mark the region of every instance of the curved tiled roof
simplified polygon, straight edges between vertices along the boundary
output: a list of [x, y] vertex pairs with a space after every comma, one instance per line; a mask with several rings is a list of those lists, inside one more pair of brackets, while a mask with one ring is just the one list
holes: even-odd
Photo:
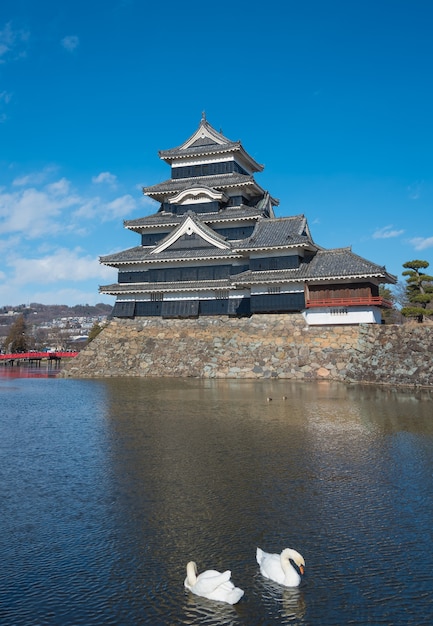
[[206, 176], [172, 179], [168, 179], [161, 183], [147, 187], [143, 187], [143, 193], [150, 196], [157, 195], [173, 194], [173, 193], [189, 189], [198, 185], [204, 185], [208, 187], [220, 189], [232, 187], [244, 186], [248, 185], [256, 188], [258, 192], [264, 193], [256, 182], [253, 176], [237, 173], [230, 173], [211, 176]]
[[215, 142], [207, 141], [196, 141], [187, 148], [178, 147], [166, 150], [160, 150], [158, 153], [161, 159], [176, 158], [176, 157], [181, 158], [187, 156], [191, 156], [209, 154], [213, 154], [237, 151], [241, 148], [240, 142], [232, 142], [228, 140], [223, 144], [219, 144]]
[[309, 234], [306, 218], [302, 215], [286, 218], [279, 218], [259, 219], [253, 232], [250, 238], [238, 245], [236, 249], [243, 250], [266, 249], [274, 247], [282, 247], [299, 245], [310, 247], [317, 249]]
[[115, 266], [132, 263], [151, 262], [155, 263], [157, 262], [191, 260], [199, 259], [201, 260], [221, 258], [242, 258], [242, 256], [231, 249], [203, 248], [196, 249], [174, 250], [167, 249], [160, 253], [156, 254], [150, 254], [154, 250], [154, 246], [148, 247], [140, 246], [109, 255], [100, 257], [100, 262], [106, 265]]
[[389, 283], [396, 283], [396, 277], [388, 273], [385, 267], [377, 265], [353, 253], [350, 248], [321, 250], [314, 255], [309, 255], [301, 259], [299, 268], [264, 271], [253, 271], [249, 270], [236, 276], [232, 279], [240, 285], [253, 284], [295, 282], [307, 282], [312, 283], [323, 280], [347, 280], [371, 278], [377, 278]]
[[99, 292], [116, 295], [139, 293], [169, 292], [178, 291], [185, 291], [183, 292], [202, 290], [233, 290], [237, 287], [228, 279], [220, 279], [220, 280], [169, 282], [160, 283], [156, 282], [148, 283], [116, 283], [109, 285], [99, 287]]
[[[199, 218], [201, 222], [206, 224], [219, 223], [236, 220], [247, 220], [261, 217], [264, 211], [258, 206], [250, 207], [242, 205], [238, 207], [229, 207], [220, 211], [200, 214]], [[176, 227], [184, 218], [185, 214], [177, 215], [163, 211], [159, 211], [151, 215], [133, 220], [124, 220], [124, 227], [132, 230], [159, 226]]]
[[248, 285], [255, 284], [261, 284], [274, 283], [281, 284], [291, 282], [304, 282], [308, 271], [308, 265], [302, 262], [299, 268], [277, 270], [253, 271], [249, 270], [233, 277], [233, 281], [241, 288]]
[[231, 141], [220, 132], [216, 131], [203, 116], [197, 130], [193, 135], [180, 146], [171, 149], [158, 151], [160, 158], [169, 162], [187, 157], [202, 156], [210, 154], [220, 154], [237, 152], [241, 154], [243, 159], [248, 162], [253, 171], [263, 171], [263, 166], [257, 163], [245, 150], [240, 141]]
[[380, 266], [365, 259], [352, 252], [351, 247], [326, 250], [319, 250], [316, 255], [312, 257], [309, 264], [308, 279], [325, 279], [337, 277], [342, 278], [373, 277], [388, 278], [390, 283], [396, 282], [396, 277], [388, 273], [384, 266]]

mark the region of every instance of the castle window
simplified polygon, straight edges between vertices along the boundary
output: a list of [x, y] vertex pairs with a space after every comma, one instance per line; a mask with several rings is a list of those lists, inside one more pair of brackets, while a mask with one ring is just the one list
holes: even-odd
[[164, 293], [162, 292], [153, 292], [155, 293], [151, 293], [151, 301], [153, 302], [162, 301], [164, 297]]
[[333, 315], [343, 315], [343, 316], [348, 314], [348, 309], [344, 307], [339, 307], [341, 308], [331, 308], [330, 310], [330, 314]]
[[229, 295], [228, 291], [226, 290], [217, 290], [216, 292], [215, 290], [215, 295], [216, 299], [222, 300], [223, 299], [228, 299]]

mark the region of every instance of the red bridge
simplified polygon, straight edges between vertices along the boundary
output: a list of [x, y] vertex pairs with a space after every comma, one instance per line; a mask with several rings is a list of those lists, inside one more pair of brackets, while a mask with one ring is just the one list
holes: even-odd
[[76, 357], [79, 353], [76, 351], [55, 351], [45, 352], [29, 351], [31, 352], [0, 354], [0, 361], [29, 360], [27, 361], [36, 360], [40, 360], [44, 359], [51, 360], [59, 360], [65, 358]]

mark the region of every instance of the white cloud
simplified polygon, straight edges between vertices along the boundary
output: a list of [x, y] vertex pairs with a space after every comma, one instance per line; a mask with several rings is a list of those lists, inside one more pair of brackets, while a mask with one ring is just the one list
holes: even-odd
[[54, 166], [46, 166], [42, 171], [36, 172], [31, 173], [23, 176], [18, 177], [12, 181], [13, 186], [18, 186], [39, 185], [46, 181], [49, 176], [58, 169]]
[[70, 182], [65, 178], [60, 179], [60, 180], [50, 184], [46, 188], [48, 193], [57, 196], [63, 196], [68, 194], [70, 190]]
[[[76, 188], [68, 178], [60, 176], [56, 166], [48, 166], [42, 170], [23, 175], [15, 173], [15, 178], [8, 184], [0, 185], [0, 301], [12, 305], [26, 302], [61, 303], [73, 305], [77, 303], [111, 301], [108, 297], [98, 293], [98, 285], [116, 282], [117, 270], [99, 264], [99, 256], [112, 248], [121, 249], [124, 235], [121, 220], [128, 216], [142, 204], [130, 194], [121, 195], [109, 185], [99, 185], [99, 195], [89, 193], [89, 187]], [[118, 223], [115, 227], [110, 224], [110, 219]]]
[[84, 218], [88, 220], [97, 219], [104, 222], [105, 221], [114, 220], [123, 218], [132, 212], [137, 206], [136, 200], [131, 195], [127, 194], [106, 203], [98, 197], [88, 199], [74, 213], [75, 220], [80, 220]]
[[117, 198], [110, 202], [103, 205], [103, 209], [104, 213], [103, 218], [107, 220], [111, 220], [125, 217], [132, 212], [132, 211], [136, 206], [136, 201], [131, 195], [127, 194]]
[[20, 235], [14, 235], [6, 238], [4, 237], [0, 238], [0, 258], [7, 259], [11, 253], [15, 252], [20, 244]]
[[78, 36], [72, 35], [68, 36], [66, 36], [61, 40], [61, 44], [64, 48], [66, 50], [69, 52], [73, 52], [78, 46], [80, 42]]
[[115, 186], [117, 179], [116, 175], [112, 174], [109, 172], [101, 172], [99, 175], [92, 177], [92, 182], [96, 184], [105, 183], [109, 184], [111, 186]]
[[28, 284], [48, 284], [60, 282], [77, 282], [92, 279], [103, 279], [112, 277], [112, 273], [107, 267], [100, 264], [98, 259], [86, 254], [79, 248], [73, 249], [59, 248], [50, 254], [37, 258], [14, 258], [8, 264], [14, 273], [14, 281], [17, 286]]
[[65, 211], [78, 203], [79, 197], [72, 195], [62, 195], [50, 188], [40, 190], [34, 188], [23, 189], [16, 192], [0, 194], [0, 234], [15, 233], [21, 233], [28, 238], [46, 236], [59, 232], [64, 226], [60, 219]]
[[410, 242], [414, 247], [417, 250], [424, 250], [433, 247], [433, 237], [429, 237], [425, 238], [421, 237], [411, 238]]
[[9, 103], [12, 98], [12, 94], [8, 92], [5, 91], [1, 91], [3, 92], [0, 92], [0, 101], [2, 101], [7, 104]]
[[29, 37], [29, 33], [21, 29], [13, 30], [11, 22], [7, 22], [0, 32], [0, 64], [4, 64], [8, 61], [12, 61], [27, 56], [23, 46]]
[[373, 239], [385, 239], [398, 237], [404, 233], [403, 229], [398, 230], [393, 228], [393, 225], [389, 225], [376, 230], [373, 234]]
[[106, 201], [97, 196], [93, 197], [85, 197], [71, 190], [71, 183], [65, 177], [39, 188], [35, 185], [26, 188], [26, 183], [36, 180], [38, 175], [16, 178], [12, 184], [20, 189], [9, 192], [0, 189], [0, 234], [20, 233], [27, 239], [50, 236], [62, 232], [72, 231], [82, 234], [87, 232], [80, 221], [84, 218], [88, 220], [108, 221], [123, 218], [132, 212], [137, 206], [136, 200], [129, 194]]

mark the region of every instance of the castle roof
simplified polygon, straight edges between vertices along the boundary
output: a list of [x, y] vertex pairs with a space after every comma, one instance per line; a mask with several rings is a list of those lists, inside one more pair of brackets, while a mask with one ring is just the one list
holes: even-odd
[[236, 285], [229, 279], [221, 279], [217, 280], [195, 281], [185, 281], [167, 282], [161, 283], [157, 282], [141, 283], [116, 283], [109, 285], [99, 287], [105, 293], [109, 293], [112, 295], [123, 295], [140, 293], [143, 289], [148, 293], [171, 292], [190, 292], [192, 288], [195, 291], [222, 290], [236, 290]]
[[244, 149], [240, 141], [231, 141], [220, 132], [217, 132], [207, 121], [204, 115], [203, 115], [198, 128], [182, 145], [172, 149], [159, 151], [159, 157], [170, 164], [176, 160], [194, 157], [202, 157], [206, 155], [220, 155], [226, 153], [237, 154], [243, 162], [247, 163], [250, 170], [258, 172], [263, 170], [263, 166], [257, 163]]
[[237, 249], [246, 251], [251, 250], [299, 246], [310, 247], [315, 250], [319, 248], [314, 243], [310, 234], [306, 218], [302, 215], [292, 217], [280, 218], [259, 219], [251, 236], [238, 245]]
[[319, 250], [309, 263], [309, 274], [307, 278], [321, 279], [329, 279], [337, 276], [341, 278], [358, 278], [362, 277], [369, 278], [388, 278], [390, 283], [395, 283], [397, 279], [395, 276], [387, 272], [385, 266], [378, 265], [352, 252], [351, 247], [326, 250]]
[[353, 253], [350, 248], [328, 249], [320, 249], [313, 255], [309, 255], [300, 259], [300, 264], [298, 268], [266, 271], [254, 271], [249, 270], [235, 277], [236, 282], [240, 284], [261, 284], [269, 282], [279, 283], [300, 281], [312, 283], [320, 281], [353, 280], [377, 278], [390, 283], [396, 283], [396, 277], [388, 273], [385, 267], [377, 265]]
[[[220, 174], [220, 175], [170, 179], [155, 185], [147, 187], [143, 187], [144, 194], [159, 200], [164, 196], [171, 195], [198, 185], [202, 185], [204, 180], [207, 187], [219, 189], [225, 189], [245, 187], [249, 188], [255, 195], [260, 195], [264, 194], [264, 190], [257, 184], [253, 176], [239, 173]], [[278, 200], [275, 200], [274, 204], [278, 204]]]
[[104, 264], [116, 267], [121, 265], [154, 262], [196, 260], [208, 260], [222, 258], [241, 258], [243, 257], [231, 248], [225, 249], [210, 247], [195, 249], [178, 249], [172, 250], [168, 248], [157, 254], [152, 254], [156, 246], [150, 246], [146, 247], [138, 246], [116, 253], [100, 257], [100, 262]]
[[[162, 260], [190, 260], [194, 258], [215, 258], [228, 255], [232, 257], [243, 257], [247, 251], [301, 247], [314, 251], [319, 248], [312, 240], [306, 218], [302, 215], [285, 218], [266, 218], [260, 217], [257, 221], [252, 235], [242, 240], [228, 241], [217, 234], [209, 225], [209, 219], [205, 220], [189, 211], [176, 221], [175, 228], [158, 244], [151, 246], [139, 246], [100, 258], [102, 263], [116, 266], [117, 264], [147, 262], [156, 262]], [[194, 246], [174, 249], [165, 243], [171, 240], [173, 244], [177, 238], [177, 232], [181, 232], [189, 219], [197, 233], [207, 240], [206, 248]], [[133, 228], [138, 230], [139, 226], [135, 222]], [[144, 224], [140, 223], [141, 229]]]
[[[199, 217], [203, 223], [210, 224], [216, 224], [225, 222], [257, 219], [263, 215], [263, 207], [258, 203], [255, 207], [251, 207], [244, 205], [226, 208], [226, 209], [203, 214]], [[140, 231], [158, 226], [174, 227], [184, 220], [184, 215], [178, 215], [165, 211], [159, 211], [151, 215], [133, 220], [124, 220], [124, 227], [134, 231]]]

